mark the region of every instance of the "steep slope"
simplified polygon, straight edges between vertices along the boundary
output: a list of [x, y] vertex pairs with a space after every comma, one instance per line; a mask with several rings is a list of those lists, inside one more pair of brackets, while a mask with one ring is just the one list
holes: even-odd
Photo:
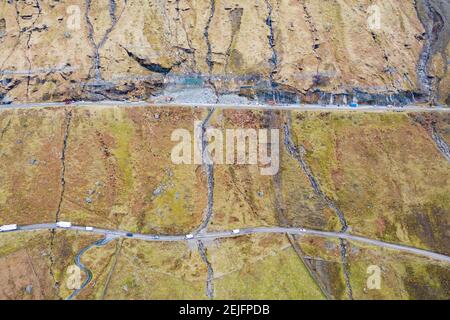
[[[448, 26], [449, 4], [442, 0], [395, 1], [391, 0], [374, 4], [368, 0], [343, 0], [319, 2], [307, 0], [292, 0], [288, 1], [264, 0], [138, 1], [74, 0], [62, 2], [3, 0], [0, 6], [0, 42], [3, 48], [0, 54], [0, 94], [4, 104], [13, 101], [61, 101], [67, 99], [149, 99], [169, 86], [185, 89], [198, 86], [212, 86], [220, 93], [236, 93], [252, 99], [292, 102], [299, 101], [329, 103], [346, 103], [355, 98], [362, 102], [383, 104], [433, 102], [447, 103], [449, 83], [448, 68]], [[370, 24], [375, 14], [379, 14], [380, 22], [379, 28]]]

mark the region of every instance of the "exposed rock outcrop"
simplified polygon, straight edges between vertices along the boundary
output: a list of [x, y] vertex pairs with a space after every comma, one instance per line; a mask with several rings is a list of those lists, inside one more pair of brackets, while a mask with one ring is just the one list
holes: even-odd
[[[448, 104], [450, 76], [448, 71], [449, 41], [449, 4], [442, 0], [384, 1], [376, 4], [381, 21], [379, 30], [372, 28], [368, 22], [373, 13], [369, 10], [372, 2], [364, 0], [344, 0], [320, 3], [308, 0], [281, 1], [277, 0], [229, 0], [193, 2], [183, 0], [171, 1], [153, 0], [142, 3], [133, 0], [97, 1], [45, 2], [37, 1], [3, 1], [0, 5], [0, 41], [5, 49], [0, 52], [0, 91], [12, 101], [44, 101], [122, 99], [143, 100], [158, 94], [167, 86], [166, 77], [203, 75], [219, 94], [232, 93], [267, 102], [288, 103], [301, 101], [319, 103], [347, 103], [355, 99], [362, 103], [373, 104], [400, 104], [415, 103]], [[61, 72], [61, 66], [71, 66], [71, 72]], [[7, 80], [18, 85], [12, 87], [4, 84]]]

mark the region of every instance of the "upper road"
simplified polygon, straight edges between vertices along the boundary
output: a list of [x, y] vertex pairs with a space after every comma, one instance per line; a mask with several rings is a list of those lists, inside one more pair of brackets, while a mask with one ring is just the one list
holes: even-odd
[[265, 110], [286, 110], [309, 111], [346, 111], [369, 112], [450, 112], [450, 108], [442, 107], [425, 107], [410, 105], [400, 107], [390, 106], [375, 106], [363, 105], [356, 107], [332, 105], [307, 104], [285, 105], [253, 104], [220, 104], [178, 103], [177, 102], [169, 103], [156, 103], [141, 101], [134, 102], [128, 101], [118, 101], [106, 100], [104, 101], [79, 101], [68, 103], [58, 102], [15, 104], [8, 104], [0, 105], [0, 110], [7, 109], [18, 109], [73, 106], [76, 107], [102, 106], [135, 107], [171, 107], [202, 108], [246, 109], [250, 110], [254, 109]]
[[[107, 239], [120, 238], [118, 237], [138, 239], [146, 241], [165, 242], [200, 240], [211, 240], [235, 237], [252, 234], [287, 234], [303, 236], [314, 236], [331, 239], [343, 239], [367, 244], [388, 249], [406, 252], [445, 262], [450, 263], [450, 257], [445, 255], [426, 250], [403, 245], [386, 242], [340, 232], [334, 232], [322, 231], [300, 228], [267, 227], [239, 229], [238, 232], [228, 231], [222, 231], [194, 234], [188, 239], [183, 235], [162, 235], [140, 234], [131, 234], [130, 232], [118, 230], [112, 230], [97, 228], [88, 229], [83, 226], [72, 226], [68, 228], [59, 228], [66, 230], [71, 230], [84, 232], [104, 235]], [[29, 231], [51, 229], [56, 229], [59, 227], [54, 223], [45, 223], [32, 225], [20, 226], [15, 230], [9, 232]]]

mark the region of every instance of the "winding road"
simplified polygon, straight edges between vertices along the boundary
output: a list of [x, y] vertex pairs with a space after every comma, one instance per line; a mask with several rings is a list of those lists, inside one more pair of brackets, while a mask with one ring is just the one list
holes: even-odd
[[72, 294], [65, 300], [73, 300], [91, 281], [93, 276], [91, 271], [81, 262], [81, 256], [95, 246], [96, 247], [100, 247], [105, 245], [115, 238], [113, 238], [106, 236], [106, 237], [91, 244], [85, 247], [78, 252], [75, 258], [75, 264], [86, 274], [86, 278], [79, 288], [72, 292]]
[[240, 229], [238, 233], [231, 231], [220, 231], [194, 234], [192, 238], [187, 239], [185, 235], [163, 235], [141, 234], [131, 234], [130, 232], [119, 230], [111, 230], [93, 227], [91, 231], [83, 226], [72, 226], [68, 228], [60, 228], [54, 223], [45, 223], [43, 224], [38, 224], [22, 226], [18, 226], [16, 230], [6, 232], [6, 233], [53, 229], [57, 229], [70, 230], [103, 235], [110, 241], [116, 238], [131, 238], [145, 241], [160, 242], [192, 241], [203, 240], [212, 240], [236, 237], [253, 234], [286, 234], [302, 236], [314, 236], [331, 239], [343, 239], [353, 241], [393, 250], [410, 253], [449, 263], [450, 263], [450, 257], [443, 254], [404, 245], [386, 242], [382, 241], [354, 235], [348, 233], [324, 231], [300, 228], [268, 227], [248, 228]]

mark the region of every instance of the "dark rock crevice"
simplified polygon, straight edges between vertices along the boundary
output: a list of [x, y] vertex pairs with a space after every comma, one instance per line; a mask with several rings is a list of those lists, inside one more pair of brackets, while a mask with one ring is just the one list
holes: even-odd
[[161, 65], [161, 64], [149, 62], [144, 58], [142, 58], [130, 51], [126, 48], [122, 46], [121, 46], [126, 52], [128, 56], [138, 63], [139, 65], [148, 70], [152, 72], [159, 73], [163, 75], [167, 75], [172, 69], [173, 68], [180, 65], [183, 61], [182, 62], [178, 62], [170, 66], [166, 67]]
[[[60, 186], [61, 188], [56, 210], [55, 217], [55, 223], [59, 222], [62, 205], [65, 192], [66, 179], [65, 178], [66, 168], [66, 164], [65, 162], [70, 129], [72, 118], [72, 111], [66, 111], [65, 124], [62, 149], [61, 150], [61, 155], [60, 157], [61, 163]], [[49, 256], [50, 264], [50, 272], [51, 276], [54, 280], [55, 284], [55, 288], [57, 291], [59, 287], [59, 283], [55, 277], [53, 270], [55, 262], [54, 253], [54, 247], [56, 239], [56, 229], [52, 229], [50, 239], [50, 252]]]
[[205, 26], [204, 32], [204, 36], [206, 43], [207, 48], [206, 59], [206, 63], [208, 67], [209, 74], [211, 74], [213, 70], [214, 64], [214, 62], [212, 58], [212, 46], [209, 37], [209, 32], [211, 25], [213, 17], [214, 17], [216, 4], [215, 0], [210, 0], [210, 14], [209, 14], [207, 22]]
[[198, 249], [199, 253], [204, 263], [206, 264], [207, 268], [206, 292], [207, 297], [212, 300], [214, 297], [214, 286], [213, 281], [214, 277], [214, 273], [212, 265], [209, 261], [207, 255], [207, 250], [204, 245], [204, 243], [200, 240], [197, 241]]
[[[214, 17], [216, 8], [216, 1], [214, 0], [210, 0], [210, 13], [203, 33], [206, 44], [207, 49], [206, 56], [206, 62], [208, 69], [208, 73], [209, 77], [211, 77], [212, 73], [213, 73], [214, 63], [212, 56], [212, 47], [211, 42], [209, 37], [209, 33], [212, 21]], [[211, 78], [209, 78], [208, 81], [209, 86], [214, 90], [216, 97], [216, 104], [219, 100], [219, 93], [217, 87]]]
[[52, 229], [51, 231], [50, 229], [50, 236], [49, 257], [49, 270], [50, 276], [54, 283], [53, 288], [55, 292], [55, 293], [59, 298], [59, 282], [56, 278], [55, 271], [54, 273], [55, 262], [54, 249], [56, 238], [56, 229]]
[[[310, 263], [305, 259], [305, 255], [299, 243], [297, 243], [297, 237], [292, 235], [286, 234], [287, 239], [293, 248], [300, 261], [305, 267], [312, 278], [315, 282], [318, 287], [327, 299], [331, 299], [332, 297], [326, 289], [326, 287], [323, 282], [319, 276], [313, 269]], [[274, 201], [276, 217], [277, 217], [278, 225], [285, 227], [289, 227], [290, 225], [285, 213], [283, 202], [283, 197], [281, 188], [282, 182], [282, 176], [280, 172], [279, 172], [273, 176], [274, 196]], [[267, 111], [266, 114], [268, 122], [263, 126], [270, 128], [277, 128], [279, 120], [278, 115], [271, 111]]]
[[352, 290], [350, 274], [349, 267], [348, 259], [347, 246], [347, 242], [343, 239], [339, 239], [339, 247], [341, 259], [342, 268], [346, 287], [347, 295], [350, 300], [353, 300], [353, 290]]
[[[430, 72], [430, 64], [434, 54], [439, 51], [438, 44], [444, 29], [445, 22], [443, 17], [439, 11], [435, 7], [432, 0], [415, 0], [414, 4], [420, 20], [426, 32], [417, 38], [424, 41], [422, 52], [421, 52], [417, 67], [417, 71], [420, 85], [422, 90], [429, 100], [429, 104], [436, 104], [439, 98], [438, 95], [440, 79], [438, 78]], [[447, 66], [444, 67], [447, 71]]]
[[70, 132], [70, 128], [72, 120], [72, 110], [68, 110], [70, 111], [66, 111], [66, 116], [63, 143], [60, 160], [61, 160], [61, 168], [60, 181], [61, 189], [57, 209], [55, 217], [55, 222], [59, 221], [64, 194], [65, 194], [66, 180], [65, 173], [66, 175], [66, 156], [69, 136]]
[[431, 116], [427, 115], [419, 114], [411, 115], [412, 119], [422, 127], [429, 135], [433, 141], [437, 149], [448, 162], [450, 162], [450, 147], [446, 140], [442, 137], [439, 131], [436, 118], [432, 114]]
[[[340, 232], [345, 233], [348, 229], [348, 225], [343, 213], [334, 201], [323, 192], [317, 180], [306, 162], [304, 158], [305, 150], [303, 146], [299, 149], [294, 143], [291, 127], [291, 115], [289, 111], [287, 121], [284, 127], [284, 143], [289, 155], [295, 159], [300, 165], [304, 173], [307, 177], [314, 191], [328, 206], [331, 209], [335, 212], [340, 222], [341, 226]], [[349, 268], [347, 258], [347, 254], [346, 243], [340, 238], [339, 246], [342, 268], [347, 290], [348, 297], [351, 301], [353, 299], [353, 295], [350, 280]]]
[[432, 138], [435, 143], [437, 148], [447, 161], [450, 163], [450, 147], [447, 143], [441, 136], [436, 126], [432, 124], [431, 129], [431, 134]]
[[288, 241], [289, 241], [292, 247], [300, 260], [305, 266], [312, 279], [314, 280], [322, 293], [328, 300], [331, 300], [335, 298], [330, 292], [326, 289], [327, 287], [322, 280], [319, 275], [315, 272], [313, 267], [311, 263], [305, 258], [305, 254], [301, 248], [301, 246], [297, 243], [296, 238], [295, 236], [287, 234]]
[[214, 165], [212, 162], [211, 156], [208, 154], [207, 145], [208, 141], [207, 140], [206, 130], [209, 122], [212, 116], [216, 109], [210, 109], [207, 116], [203, 121], [201, 125], [201, 148], [203, 164], [207, 179], [207, 204], [204, 215], [203, 221], [197, 229], [195, 233], [200, 233], [206, 230], [209, 225], [213, 215], [214, 197]]
[[120, 19], [125, 9], [127, 4], [127, 0], [124, 1], [124, 5], [119, 15], [117, 15], [117, 4], [115, 0], [109, 0], [109, 12], [111, 23], [109, 27], [101, 38], [100, 42], [97, 44], [94, 38], [94, 27], [91, 20], [90, 16], [91, 10], [92, 0], [86, 0], [85, 20], [87, 25], [88, 31], [88, 39], [91, 44], [93, 48], [92, 69], [94, 70], [94, 76], [96, 81], [101, 81], [102, 79], [100, 68], [101, 68], [100, 55], [99, 51], [104, 45]]
[[10, 127], [11, 123], [11, 119], [8, 119], [8, 121], [6, 125], [5, 125], [0, 132], [0, 141], [2, 140], [4, 135], [8, 130]]
[[273, 25], [273, 8], [269, 0], [265, 0], [268, 12], [265, 23], [269, 29], [268, 43], [271, 53], [271, 57], [269, 60], [271, 67], [269, 78], [269, 82], [271, 87], [272, 95], [272, 100], [275, 104], [277, 102], [276, 89], [277, 85], [274, 79], [277, 72], [278, 60], [278, 54], [275, 47], [275, 33]]
[[340, 222], [341, 226], [340, 232], [346, 232], [348, 228], [348, 225], [343, 213], [331, 198], [323, 192], [318, 182], [309, 166], [306, 162], [304, 158], [305, 150], [303, 146], [300, 147], [300, 149], [294, 144], [291, 131], [291, 115], [289, 114], [287, 122], [284, 126], [285, 136], [284, 134], [285, 139], [284, 143], [289, 155], [295, 159], [300, 165], [304, 173], [307, 177], [316, 195], [320, 197], [328, 206], [331, 209], [335, 212]]
[[46, 25], [38, 27], [36, 25], [41, 16], [42, 12], [42, 8], [39, 0], [35, 0], [33, 4], [26, 3], [26, 5], [31, 5], [36, 11], [36, 15], [31, 15], [31, 18], [35, 17], [34, 18], [30, 26], [22, 28], [20, 22], [20, 18], [21, 14], [16, 1], [16, 20], [19, 27], [19, 36], [17, 46], [20, 44], [20, 37], [22, 34], [26, 34], [26, 47], [25, 58], [27, 62], [28, 66], [28, 74], [26, 84], [26, 100], [29, 101], [29, 94], [31, 78], [32, 63], [30, 53], [31, 46], [30, 42], [34, 32], [40, 32], [48, 29]]

